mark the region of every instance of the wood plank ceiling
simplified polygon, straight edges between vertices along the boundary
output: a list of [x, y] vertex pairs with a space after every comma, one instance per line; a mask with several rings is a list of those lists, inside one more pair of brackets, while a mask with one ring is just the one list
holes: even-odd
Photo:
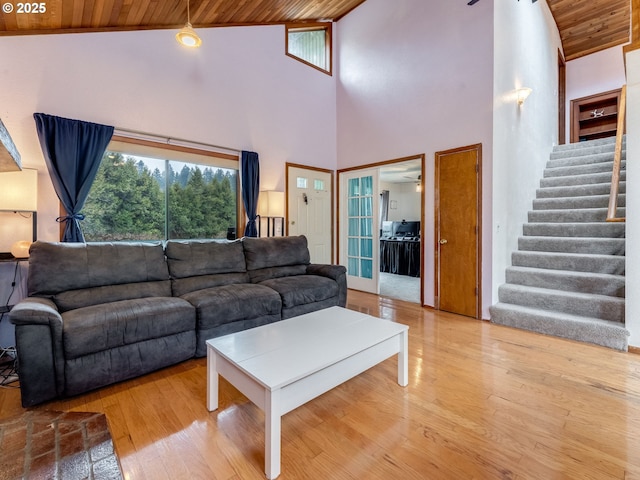
[[[18, 13], [19, 2], [2, 0], [3, 5], [12, 5], [14, 11], [0, 15], [0, 36], [9, 35], [106, 31], [181, 28], [187, 19], [187, 0], [47, 0], [40, 4], [46, 7], [46, 13]], [[336, 21], [366, 0], [190, 0], [191, 23], [197, 28], [216, 26], [273, 24], [325, 20]], [[613, 46], [630, 41], [630, 0], [547, 0], [559, 29], [567, 61]], [[32, 7], [40, 2], [23, 4]]]
[[547, 0], [559, 30], [563, 46], [566, 61], [590, 54], [614, 46], [630, 42], [630, 30], [631, 0]]
[[[13, 12], [0, 15], [0, 34], [67, 33], [145, 29], [182, 28], [187, 21], [187, 0], [48, 0], [42, 3], [46, 6], [46, 13], [18, 13], [18, 3], [10, 0], [9, 4], [15, 5]], [[190, 16], [192, 25], [196, 28], [215, 26], [277, 24], [292, 22], [338, 19], [365, 1], [361, 0], [190, 0]]]

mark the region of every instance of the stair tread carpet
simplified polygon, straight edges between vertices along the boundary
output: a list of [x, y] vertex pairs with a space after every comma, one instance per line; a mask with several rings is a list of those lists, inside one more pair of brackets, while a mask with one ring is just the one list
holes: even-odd
[[[539, 184], [527, 222], [523, 227], [523, 235], [518, 238], [518, 249], [510, 255], [512, 265], [505, 270], [505, 283], [498, 288], [498, 303], [490, 307], [491, 319], [494, 323], [627, 351], [629, 333], [625, 328], [625, 224], [621, 222], [606, 222], [612, 174], [615, 145], [615, 137], [591, 141], [554, 147]], [[623, 141], [623, 154], [621, 166], [617, 217], [626, 216], [626, 149]]]
[[[573, 166], [605, 162], [612, 162], [614, 158], [614, 149], [612, 148], [610, 152], [596, 153], [592, 153], [581, 156], [568, 156], [556, 158], [552, 158], [547, 162], [546, 167], [549, 168]], [[626, 161], [626, 150], [621, 151], [621, 159]]]
[[621, 297], [625, 297], [625, 277], [622, 275], [564, 270], [548, 269], [533, 267], [512, 266], [507, 268], [506, 273], [507, 283], [544, 288], [550, 288], [561, 290]]
[[[579, 196], [598, 195], [609, 195], [611, 186], [610, 183], [598, 183], [594, 184], [547, 187], [536, 189], [536, 199], [546, 198]], [[626, 182], [622, 180], [619, 184], [619, 193], [626, 193]]]
[[536, 287], [532, 287], [507, 283], [499, 286], [499, 302], [537, 308], [543, 310], [561, 312], [611, 321], [617, 321], [623, 324], [625, 302], [624, 298], [613, 297], [605, 295], [587, 294], [579, 292], [572, 292]]
[[528, 223], [523, 226], [523, 232], [525, 236], [575, 237], [586, 237], [625, 238], [625, 227], [624, 223], [616, 222], [593, 222], [575, 223], [567, 222], [565, 223]]
[[507, 305], [498, 303], [490, 307], [492, 322], [498, 324], [554, 336], [593, 344], [619, 350], [627, 350], [629, 333], [622, 324], [588, 317], [556, 312], [541, 312], [537, 309], [516, 305]]
[[589, 272], [606, 273], [618, 275], [625, 275], [625, 257], [612, 255], [567, 253], [563, 252], [517, 251], [512, 253], [512, 265], [517, 266], [567, 270]]

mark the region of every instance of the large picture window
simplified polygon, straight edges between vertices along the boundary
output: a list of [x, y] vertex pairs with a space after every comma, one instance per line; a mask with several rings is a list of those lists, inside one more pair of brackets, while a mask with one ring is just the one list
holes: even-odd
[[103, 157], [101, 165], [82, 212], [85, 216], [82, 226], [87, 241], [161, 240], [169, 239], [227, 238], [228, 229], [237, 227], [238, 205], [238, 162], [232, 160], [171, 150], [164, 152], [162, 148], [146, 148], [123, 142], [112, 142]]

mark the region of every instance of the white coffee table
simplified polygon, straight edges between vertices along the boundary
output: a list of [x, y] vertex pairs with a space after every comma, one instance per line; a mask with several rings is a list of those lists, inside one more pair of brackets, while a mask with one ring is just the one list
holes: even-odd
[[267, 325], [208, 340], [207, 405], [210, 412], [218, 409], [218, 375], [222, 375], [265, 413], [265, 472], [268, 479], [275, 479], [280, 473], [281, 416], [394, 355], [398, 353], [398, 384], [406, 387], [408, 380], [408, 326], [339, 307], [332, 307]]

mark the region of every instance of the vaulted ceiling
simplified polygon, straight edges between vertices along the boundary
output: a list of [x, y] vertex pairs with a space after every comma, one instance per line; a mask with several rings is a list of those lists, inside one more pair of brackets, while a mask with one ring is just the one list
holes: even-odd
[[[48, 0], [44, 2], [20, 3], [12, 1], [3, 2], [4, 13], [0, 15], [0, 35], [63, 33], [150, 29], [181, 28], [187, 19], [187, 0]], [[190, 0], [191, 23], [197, 28], [213, 26], [278, 24], [283, 23], [339, 19], [364, 2], [364, 0]], [[567, 61], [610, 47], [630, 41], [630, 0], [547, 0], [559, 29]], [[46, 12], [33, 12], [44, 7]]]
[[565, 55], [567, 61], [611, 47], [630, 42], [631, 0], [547, 0], [557, 25], [559, 29]]

